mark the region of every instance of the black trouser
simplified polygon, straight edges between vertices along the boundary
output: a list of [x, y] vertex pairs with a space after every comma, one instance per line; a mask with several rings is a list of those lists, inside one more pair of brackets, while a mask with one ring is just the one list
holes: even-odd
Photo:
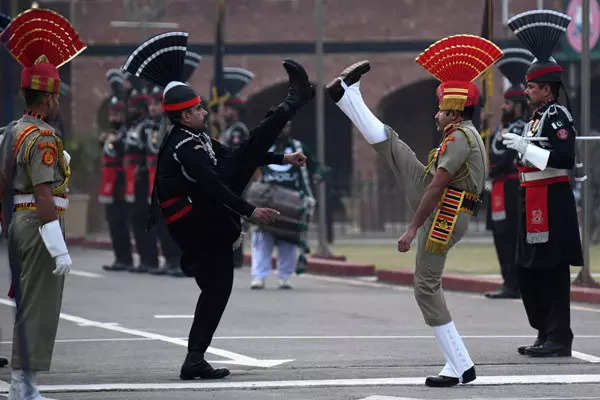
[[109, 227], [109, 232], [115, 257], [115, 262], [129, 265], [133, 265], [131, 242], [129, 215], [131, 209], [129, 204], [125, 202], [121, 195], [115, 195], [112, 203], [105, 206], [106, 219]]
[[[193, 270], [196, 281], [201, 290], [200, 296], [197, 303], [193, 322], [189, 337], [188, 348], [190, 352], [204, 353], [211, 342], [214, 333], [219, 323], [231, 293], [233, 282], [233, 256], [232, 243], [228, 241], [213, 241], [210, 247], [203, 250], [198, 249], [199, 243], [195, 243], [193, 235], [188, 234], [193, 231], [195, 227], [184, 227], [180, 230], [174, 227], [174, 236], [184, 251], [185, 271]], [[224, 160], [224, 178], [232, 190], [239, 195], [243, 192], [258, 166], [262, 165], [266, 153], [272, 145], [292, 113], [281, 108], [262, 121], [256, 128], [252, 130], [250, 138], [234, 151], [231, 158]]]
[[519, 284], [518, 269], [515, 261], [517, 241], [517, 229], [508, 229], [505, 231], [500, 233], [493, 229], [493, 237], [497, 255], [500, 265], [504, 288], [509, 291], [519, 293]]
[[519, 267], [519, 280], [522, 298], [526, 313], [530, 324], [533, 328], [538, 330], [538, 337], [544, 341], [548, 340], [557, 343], [570, 347], [573, 339], [573, 334], [570, 327], [570, 272], [569, 265], [559, 264], [553, 268], [541, 269]]
[[204, 253], [200, 253], [196, 255], [199, 265], [195, 266], [196, 272], [195, 280], [201, 290], [196, 306], [193, 323], [190, 331], [188, 343], [188, 351], [204, 354], [211, 341], [226, 306], [231, 293], [233, 282], [233, 254], [231, 245], [227, 246], [220, 246]]
[[148, 178], [147, 174], [142, 173], [136, 178], [135, 187], [135, 202], [130, 205], [132, 208], [130, 218], [137, 251], [140, 257], [140, 264], [150, 268], [154, 268], [158, 266], [157, 233], [153, 230], [147, 231], [150, 206], [148, 202]]

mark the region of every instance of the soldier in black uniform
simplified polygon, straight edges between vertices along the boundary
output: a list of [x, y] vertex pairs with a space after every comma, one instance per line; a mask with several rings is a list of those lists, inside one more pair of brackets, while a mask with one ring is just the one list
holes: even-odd
[[520, 176], [523, 209], [521, 213], [517, 251], [517, 262], [519, 269], [519, 283], [524, 305], [530, 325], [539, 332], [533, 346], [519, 346], [518, 353], [536, 357], [570, 356], [573, 337], [570, 325], [570, 265], [581, 266], [583, 261], [575, 203], [568, 175], [575, 163], [575, 140], [576, 132], [573, 119], [568, 109], [557, 102], [561, 85], [561, 68], [550, 55], [554, 46], [570, 22], [570, 16], [547, 10], [536, 10], [517, 15], [509, 20], [508, 25], [536, 58], [527, 71], [527, 83], [526, 92], [530, 108], [534, 110], [522, 136], [510, 133], [502, 135], [504, 144], [520, 153]]
[[163, 107], [174, 125], [160, 147], [155, 185], [155, 199], [159, 202], [170, 232], [182, 250], [182, 268], [189, 276], [193, 276], [201, 290], [188, 342], [188, 354], [180, 372], [181, 379], [193, 379], [197, 377], [208, 379], [223, 378], [229, 374], [228, 369], [214, 369], [205, 361], [204, 356], [227, 303], [233, 285], [233, 250], [240, 235], [240, 216], [266, 223], [274, 220], [278, 212], [272, 209], [256, 208], [241, 198], [241, 193], [259, 165], [288, 162], [303, 166], [306, 157], [297, 153], [285, 156], [267, 152], [281, 129], [297, 110], [315, 95], [303, 67], [287, 59], [284, 64], [290, 78], [288, 95], [281, 104], [270, 110], [265, 119], [253, 130], [249, 140], [234, 153], [205, 133], [207, 112], [200, 104], [200, 98], [191, 87], [181, 82], [182, 49], [187, 48], [187, 33], [171, 32], [151, 39], [138, 47], [125, 63], [123, 69], [140, 75], [165, 88], [163, 99]]
[[[143, 130], [143, 139], [146, 143], [146, 163], [149, 181], [148, 182], [148, 204], [151, 205], [151, 195], [155, 177], [159, 148], [167, 130], [168, 121], [162, 110], [161, 102], [162, 100], [162, 89], [156, 86], [152, 89], [149, 107], [149, 117], [145, 122]], [[171, 237], [163, 218], [158, 217], [156, 232], [156, 236], [160, 242], [160, 248], [165, 259], [165, 263], [157, 268], [153, 268], [149, 270], [150, 273], [156, 275], [168, 274], [172, 276], [180, 277], [185, 276], [181, 270], [180, 265], [181, 252], [177, 245]], [[153, 212], [158, 211], [156, 208]]]
[[485, 293], [486, 297], [494, 299], [501, 298], [519, 298], [518, 273], [515, 262], [516, 239], [518, 230], [520, 189], [516, 164], [517, 158], [517, 151], [507, 148], [502, 142], [502, 133], [513, 133], [520, 136], [524, 130], [527, 110], [527, 105], [523, 82], [526, 71], [533, 59], [533, 55], [525, 49], [519, 48], [505, 48], [503, 57], [495, 64], [511, 84], [504, 92], [504, 101], [502, 108], [501, 125], [492, 135], [489, 148], [489, 177], [492, 181], [490, 212], [490, 220], [494, 241], [503, 279], [503, 285], [498, 291]]
[[112, 92], [108, 105], [108, 118], [110, 126], [110, 131], [102, 133], [99, 138], [103, 153], [102, 158], [102, 177], [98, 200], [101, 204], [105, 204], [105, 210], [110, 236], [115, 258], [113, 264], [103, 266], [103, 270], [114, 271], [120, 271], [127, 270], [133, 266], [130, 228], [129, 223], [129, 207], [124, 198], [125, 190], [125, 181], [123, 171], [123, 158], [127, 128], [124, 119], [125, 104], [122, 99], [124, 94], [124, 77], [121, 71], [113, 69], [108, 71], [106, 75]]
[[146, 162], [147, 150], [147, 136], [151, 131], [154, 124], [148, 117], [148, 105], [151, 99], [145, 82], [133, 75], [128, 77], [132, 84], [132, 89], [128, 101], [128, 128], [125, 140], [124, 170], [125, 174], [125, 200], [129, 203], [130, 211], [130, 220], [137, 251], [140, 258], [139, 264], [131, 266], [129, 272], [142, 273], [158, 268], [158, 253], [156, 231], [147, 229], [147, 220], [150, 210], [148, 200], [150, 195], [148, 167]]

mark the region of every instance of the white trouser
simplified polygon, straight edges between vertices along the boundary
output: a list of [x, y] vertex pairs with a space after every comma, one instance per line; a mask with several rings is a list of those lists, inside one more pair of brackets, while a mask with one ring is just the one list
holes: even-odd
[[376, 117], [373, 114], [364, 102], [360, 90], [360, 81], [348, 87], [342, 80], [340, 85], [345, 89], [344, 94], [340, 100], [336, 104], [348, 117], [358, 129], [369, 144], [374, 144], [387, 140], [384, 124]]
[[277, 239], [270, 233], [259, 230], [252, 233], [252, 238], [251, 242], [252, 248], [252, 268], [251, 273], [254, 278], [264, 279], [268, 276], [272, 268], [272, 254], [274, 246], [278, 247], [277, 262], [277, 272], [280, 279], [287, 279], [294, 273], [297, 262], [297, 245], [292, 243]]
[[474, 365], [461, 337], [457, 331], [453, 321], [443, 325], [433, 327], [434, 334], [442, 350], [446, 359], [446, 364], [440, 374], [441, 375], [461, 378], [463, 373]]

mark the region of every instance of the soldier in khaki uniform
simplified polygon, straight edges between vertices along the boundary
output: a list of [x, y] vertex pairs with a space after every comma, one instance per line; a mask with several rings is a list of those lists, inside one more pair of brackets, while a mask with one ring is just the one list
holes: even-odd
[[[401, 185], [410, 185], [410, 205], [416, 210], [408, 229], [398, 240], [398, 251], [407, 252], [413, 239], [417, 237], [417, 252], [414, 282], [415, 297], [427, 324], [433, 328], [435, 336], [446, 358], [446, 363], [439, 375], [427, 377], [426, 386], [444, 387], [472, 381], [476, 377], [474, 365], [447, 309], [441, 285], [441, 279], [448, 250], [461, 239], [468, 227], [470, 215], [477, 211], [479, 203], [479, 194], [483, 188], [486, 174], [485, 147], [478, 132], [471, 122], [473, 107], [478, 102], [479, 92], [471, 81], [491, 65], [503, 53], [492, 43], [476, 36], [460, 35], [440, 40], [420, 55], [417, 61], [442, 82], [437, 91], [441, 109], [435, 114], [438, 130], [443, 134], [440, 146], [431, 152], [427, 166], [422, 164], [408, 145], [401, 141], [392, 128], [385, 125], [374, 116], [363, 101], [360, 91], [360, 77], [370, 69], [369, 61], [359, 62], [345, 69], [342, 74], [327, 86], [328, 93], [340, 108], [350, 119], [377, 153], [386, 160]], [[460, 52], [471, 51], [471, 56], [478, 59], [477, 68], [466, 73], [452, 69], [460, 63], [453, 63], [453, 58], [460, 59]], [[440, 53], [446, 61], [440, 63]]]
[[[65, 19], [51, 10], [31, 9], [17, 16], [6, 29], [0, 38], [11, 53], [24, 67], [21, 76], [21, 86], [27, 111], [6, 133], [0, 149], [0, 198], [9, 193], [14, 193], [14, 213], [9, 229], [9, 252], [11, 256], [12, 284], [16, 296], [17, 310], [15, 321], [11, 381], [8, 400], [43, 399], [35, 386], [35, 372], [49, 370], [50, 366], [61, 306], [64, 277], [70, 270], [72, 263], [64, 239], [62, 217], [68, 205], [66, 190], [70, 175], [69, 157], [63, 148], [63, 143], [47, 120], [58, 113], [60, 80], [57, 67], [69, 61], [86, 48], [74, 31], [65, 29], [71, 24]], [[35, 35], [50, 31], [57, 41], [42, 51], [36, 44]], [[62, 24], [56, 24], [56, 18], [63, 19]], [[26, 35], [29, 41], [21, 40]]]

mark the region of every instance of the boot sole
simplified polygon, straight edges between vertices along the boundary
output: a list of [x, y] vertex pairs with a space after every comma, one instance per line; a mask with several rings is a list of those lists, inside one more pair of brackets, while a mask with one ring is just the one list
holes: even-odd
[[370, 64], [368, 60], [363, 60], [352, 65], [348, 67], [342, 72], [341, 76], [346, 84], [346, 85], [350, 86], [360, 80], [361, 76], [368, 72], [370, 69]]

